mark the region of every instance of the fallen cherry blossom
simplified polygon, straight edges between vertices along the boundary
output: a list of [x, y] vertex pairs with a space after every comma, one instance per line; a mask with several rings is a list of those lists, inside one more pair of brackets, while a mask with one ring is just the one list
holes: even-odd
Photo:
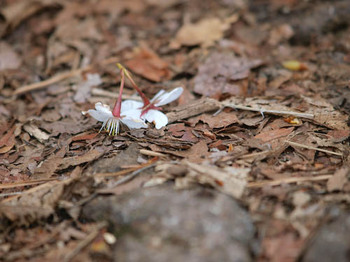
[[127, 100], [123, 102], [125, 107], [132, 108], [138, 110], [140, 114], [140, 118], [149, 122], [154, 123], [156, 128], [159, 129], [167, 125], [168, 119], [166, 115], [160, 111], [162, 109], [161, 106], [172, 102], [179, 98], [183, 92], [183, 87], [178, 87], [169, 92], [162, 90], [158, 92], [152, 100], [149, 100], [137, 85], [134, 81], [129, 71], [123, 66], [119, 63], [117, 63], [118, 68], [121, 70], [130, 81], [133, 87], [139, 94], [143, 102], [139, 102], [131, 100]]
[[183, 91], [183, 87], [178, 87], [169, 92], [162, 90], [159, 91], [152, 100], [144, 102], [140, 102], [131, 100], [127, 100], [122, 103], [122, 111], [129, 109], [137, 110], [139, 115], [142, 120], [146, 120], [149, 122], [154, 123], [156, 128], [159, 129], [167, 125], [168, 121], [167, 117], [164, 113], [160, 111], [162, 106], [166, 104], [170, 103], [174, 101], [180, 97]]
[[94, 118], [99, 121], [104, 123], [103, 124], [100, 131], [105, 128], [110, 135], [118, 135], [120, 128], [120, 122], [128, 127], [132, 129], [137, 128], [144, 128], [148, 127], [146, 123], [140, 118], [139, 110], [133, 108], [131, 105], [122, 103], [122, 95], [124, 84], [124, 72], [125, 71], [121, 70], [121, 78], [120, 91], [119, 96], [112, 111], [111, 111], [109, 106], [99, 102], [95, 104], [95, 109], [91, 109], [87, 111], [83, 111], [82, 114], [84, 115], [88, 113]]

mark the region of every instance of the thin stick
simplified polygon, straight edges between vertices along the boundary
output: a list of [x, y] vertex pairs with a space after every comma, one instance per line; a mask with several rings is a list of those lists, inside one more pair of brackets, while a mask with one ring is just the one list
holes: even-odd
[[101, 229], [102, 229], [107, 226], [107, 223], [105, 222], [101, 222], [103, 223], [99, 223], [96, 228], [91, 231], [85, 239], [84, 239], [77, 245], [75, 249], [66, 255], [63, 260], [64, 262], [68, 262], [70, 261], [80, 252], [92, 242], [98, 235]]
[[[93, 67], [93, 65], [88, 65], [88, 66], [78, 69], [56, 75], [50, 78], [43, 81], [23, 86], [14, 91], [14, 95], [22, 94], [31, 91], [44, 88], [50, 85], [75, 76], [80, 74], [84, 71], [91, 70]], [[116, 57], [111, 57], [100, 62], [101, 65], [106, 65], [115, 63], [119, 61], [120, 59]]]
[[149, 156], [158, 157], [166, 157], [166, 155], [158, 152], [150, 151], [152, 150], [141, 149], [140, 152], [141, 154]]
[[31, 181], [19, 182], [3, 184], [0, 184], [0, 189], [6, 189], [18, 187], [25, 186], [35, 185], [38, 184], [52, 181], [57, 180], [59, 180], [56, 178], [48, 178], [48, 179], [30, 180]]
[[93, 175], [96, 177], [112, 177], [124, 175], [134, 171], [140, 170], [144, 168], [146, 168], [152, 165], [154, 161], [150, 161], [152, 162], [146, 164], [135, 167], [130, 168], [116, 172], [106, 173], [100, 173]]
[[240, 156], [237, 158], [244, 159], [251, 158], [261, 156], [263, 156], [271, 152], [271, 150], [265, 150], [267, 151], [263, 151], [255, 153], [248, 154]]
[[311, 177], [298, 177], [288, 178], [270, 181], [271, 180], [265, 181], [254, 182], [248, 183], [247, 187], [252, 188], [256, 188], [266, 186], [274, 186], [279, 185], [284, 183], [288, 184], [293, 183], [303, 182], [314, 181], [327, 180], [332, 177], [334, 176], [332, 175], [319, 175], [321, 176]]
[[342, 155], [344, 154], [335, 152], [328, 150], [322, 149], [315, 147], [309, 146], [302, 144], [297, 143], [290, 141], [284, 141], [287, 142], [289, 145], [298, 147], [308, 149], [322, 152], [335, 155], [340, 156], [344, 156]]
[[129, 175], [124, 177], [116, 182], [114, 185], [114, 187], [118, 186], [119, 185], [127, 182], [131, 180], [143, 171], [147, 169], [155, 166], [156, 164], [154, 163], [150, 165], [149, 165], [135, 171]]
[[261, 108], [254, 108], [246, 106], [238, 105], [231, 103], [225, 102], [225, 100], [222, 104], [223, 106], [230, 107], [237, 109], [250, 111], [259, 112], [263, 114], [265, 113], [269, 114], [280, 115], [291, 115], [297, 117], [303, 118], [312, 119], [314, 118], [314, 114], [308, 113], [301, 113], [293, 111], [288, 111], [272, 110]]
[[14, 91], [14, 95], [17, 95], [25, 93], [31, 91], [41, 89], [50, 85], [61, 81], [65, 79], [73, 77], [80, 74], [82, 72], [91, 68], [92, 67], [85, 67], [87, 68], [78, 69], [56, 75], [50, 78], [43, 81], [27, 85], [23, 86], [19, 88]]

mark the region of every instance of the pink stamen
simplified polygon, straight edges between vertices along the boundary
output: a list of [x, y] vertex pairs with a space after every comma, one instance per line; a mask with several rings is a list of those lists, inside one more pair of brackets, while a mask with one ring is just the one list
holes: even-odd
[[129, 75], [128, 73], [127, 76], [131, 83], [133, 87], [139, 94], [143, 101], [144, 105], [144, 107], [149, 105], [150, 104], [152, 103], [150, 101], [141, 90], [136, 84], [133, 79], [129, 76]]
[[120, 90], [119, 95], [112, 112], [113, 116], [119, 118], [121, 117], [120, 112], [121, 114], [122, 95], [125, 79], [124, 72], [121, 68], [121, 77]]

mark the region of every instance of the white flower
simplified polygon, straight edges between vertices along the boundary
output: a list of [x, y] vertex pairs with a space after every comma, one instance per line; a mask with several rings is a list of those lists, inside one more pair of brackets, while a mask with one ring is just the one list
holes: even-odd
[[112, 112], [109, 106], [99, 102], [95, 104], [95, 109], [91, 109], [87, 111], [83, 111], [82, 114], [84, 115], [88, 113], [94, 118], [99, 121], [104, 123], [101, 128], [100, 131], [104, 128], [109, 132], [109, 135], [115, 135], [119, 133], [120, 125], [120, 121], [131, 129], [138, 128], [146, 128], [148, 127], [143, 120], [140, 119], [140, 115], [138, 110], [134, 109], [127, 105], [122, 105], [121, 110], [120, 117], [113, 116]]
[[122, 111], [126, 109], [133, 109], [138, 111], [141, 119], [146, 120], [154, 123], [156, 128], [159, 129], [167, 125], [168, 119], [166, 115], [160, 111], [162, 109], [159, 107], [174, 101], [179, 98], [183, 91], [183, 87], [177, 87], [171, 91], [167, 92], [163, 90], [159, 91], [151, 101], [150, 99], [150, 103], [146, 105], [144, 103], [131, 100], [127, 100], [122, 103]]

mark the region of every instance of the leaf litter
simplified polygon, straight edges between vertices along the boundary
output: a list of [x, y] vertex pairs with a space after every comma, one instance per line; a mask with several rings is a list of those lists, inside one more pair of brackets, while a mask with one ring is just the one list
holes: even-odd
[[[121, 195], [146, 187], [169, 183], [177, 189], [190, 189], [196, 186], [213, 189], [238, 199], [245, 205], [256, 222], [257, 233], [262, 242], [256, 258], [260, 261], [299, 261], [309, 239], [324, 221], [330, 207], [347, 208], [349, 203], [349, 136], [348, 47], [346, 43], [349, 27], [337, 31], [333, 20], [322, 21], [326, 15], [316, 15], [326, 9], [327, 2], [314, 6], [310, 3], [266, 1], [269, 10], [257, 3], [253, 6], [246, 1], [236, 5], [225, 1], [167, 1], [161, 4], [155, 1], [104, 1], [86, 1], [83, 6], [77, 2], [37, 1], [5, 1], [1, 11], [0, 35], [5, 36], [0, 43], [0, 193], [1, 235], [0, 254], [5, 260], [62, 258], [67, 261], [77, 258], [86, 261], [97, 255], [110, 257], [111, 252], [102, 236], [107, 229], [106, 224], [90, 223], [80, 220], [80, 207], [98, 195], [114, 194]], [[170, 91], [182, 85], [185, 94], [180, 100], [161, 107], [169, 122], [157, 130], [149, 120], [147, 129], [123, 129], [118, 136], [108, 136], [93, 119], [81, 117], [81, 112], [90, 109], [98, 100], [112, 106], [118, 96], [120, 77], [116, 62], [124, 63], [146, 97], [151, 98], [161, 90]], [[139, 99], [131, 82], [126, 82], [122, 99]], [[320, 22], [308, 27], [300, 26], [306, 15], [303, 10], [310, 10], [312, 19]], [[297, 19], [292, 21], [281, 14], [286, 6]], [[337, 15], [342, 6], [338, 2], [331, 3]], [[340, 14], [338, 21], [348, 23]], [[56, 243], [62, 243], [62, 249], [56, 249]], [[310, 49], [310, 35], [315, 42]]]

